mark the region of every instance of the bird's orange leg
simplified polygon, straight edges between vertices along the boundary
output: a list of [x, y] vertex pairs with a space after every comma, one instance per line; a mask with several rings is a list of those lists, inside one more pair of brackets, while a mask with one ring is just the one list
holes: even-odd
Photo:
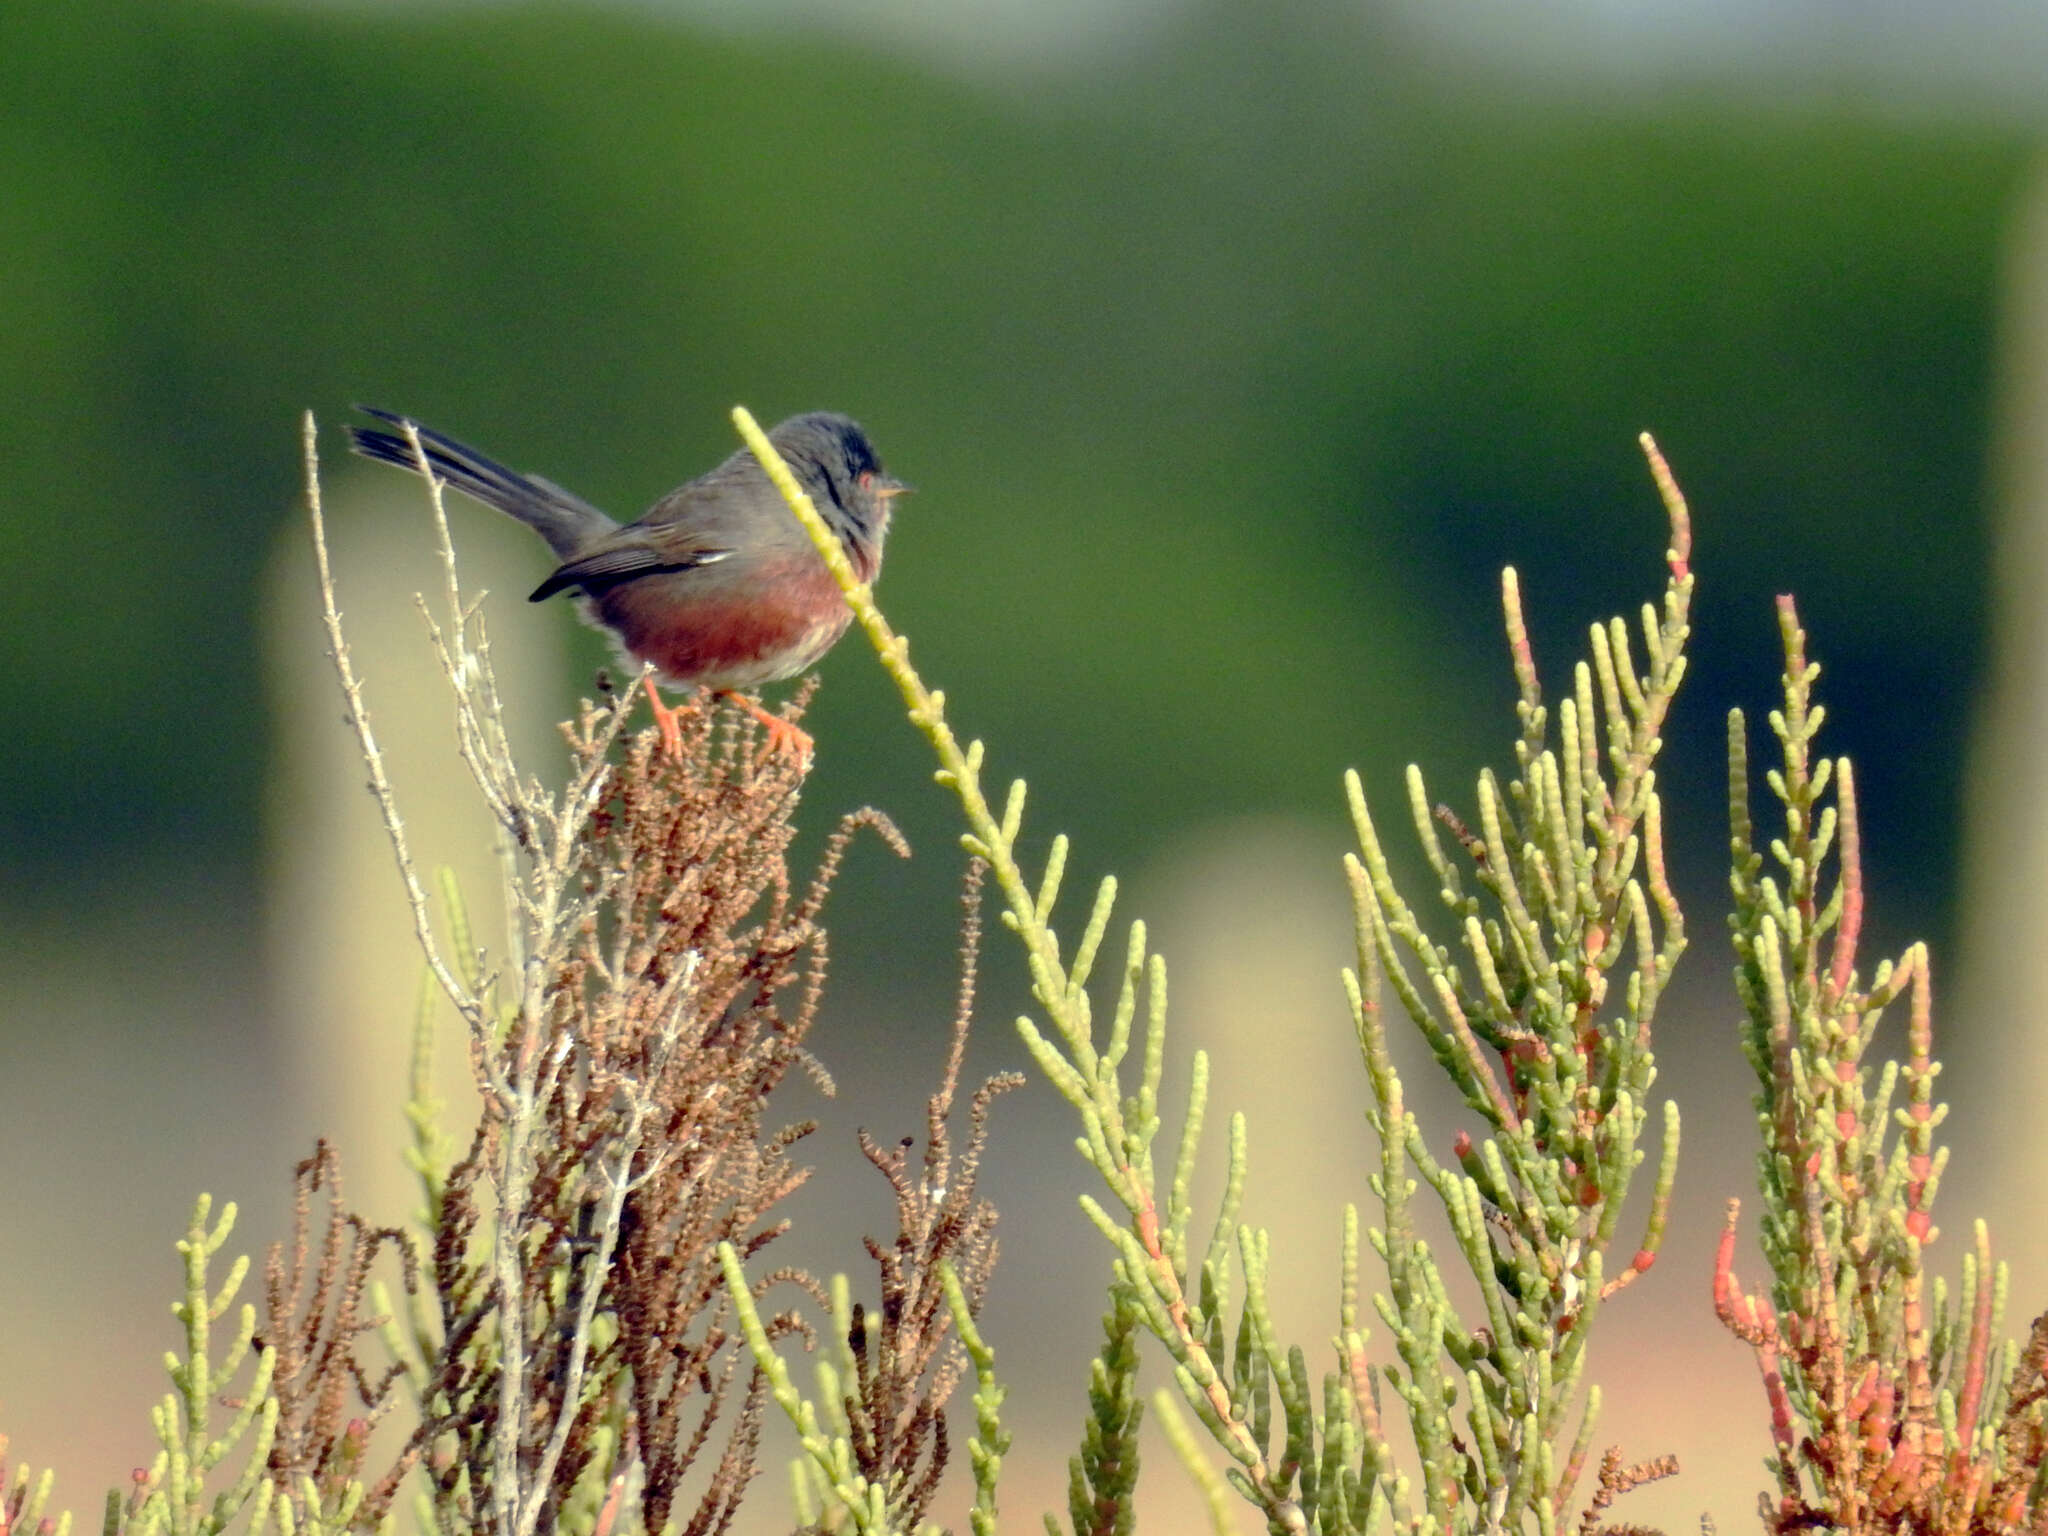
[[768, 752], [786, 754], [800, 762], [808, 762], [813, 753], [814, 739], [794, 723], [770, 712], [754, 700], [736, 691], [720, 689], [715, 694], [728, 700], [762, 724], [766, 731]]
[[661, 733], [663, 749], [679, 761], [684, 757], [678, 718], [690, 704], [673, 707], [666, 705], [660, 697], [653, 679], [653, 674], [644, 674], [645, 687], [654, 720]]

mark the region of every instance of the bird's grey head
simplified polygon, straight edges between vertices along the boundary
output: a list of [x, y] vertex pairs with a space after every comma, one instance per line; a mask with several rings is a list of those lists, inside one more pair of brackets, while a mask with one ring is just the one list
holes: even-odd
[[863, 569], [863, 579], [871, 579], [889, 519], [891, 500], [912, 488], [886, 472], [869, 438], [855, 421], [838, 413], [816, 412], [794, 416], [777, 425], [770, 434], [772, 443], [788, 462], [822, 514]]

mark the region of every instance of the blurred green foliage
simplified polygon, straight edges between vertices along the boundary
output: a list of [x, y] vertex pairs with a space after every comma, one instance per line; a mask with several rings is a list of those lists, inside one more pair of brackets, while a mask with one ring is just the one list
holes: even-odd
[[[254, 610], [260, 569], [293, 503], [296, 411], [363, 401], [403, 408], [626, 514], [732, 449], [726, 410], [850, 409], [923, 493], [901, 521], [887, 580], [891, 607], [990, 737], [1023, 743], [1022, 720], [1062, 712], [1073, 728], [1016, 764], [1080, 841], [1114, 865], [1172, 820], [1260, 808], [1335, 810], [1339, 767], [1391, 784], [1390, 751], [1440, 758], [1495, 701], [1445, 697], [1468, 652], [1498, 645], [1488, 594], [1501, 562], [1522, 566], [1539, 656], [1577, 653], [1576, 625], [1661, 546], [1662, 528], [1632, 438], [1654, 428], [1697, 508], [1703, 569], [1691, 714], [1675, 722], [1674, 799], [1715, 805], [1720, 707], [1768, 688], [1772, 590], [1796, 587], [1826, 655], [1885, 870], [1915, 876], [1901, 921], [1939, 928], [1969, 686], [1980, 657], [1992, 283], [2002, 211], [2030, 148], [2015, 131], [1903, 119], [1839, 91], [1773, 103], [1697, 93], [1618, 99], [1463, 75], [1389, 25], [1321, 0], [1212, 0], [1140, 52], [990, 92], [842, 42], [700, 34], [625, 8], [286, 9], [110, 0], [13, 0], [0, 15], [0, 547], [13, 597], [0, 616], [0, 712], [9, 721], [0, 869], [38, 883], [163, 855], [253, 872], [264, 731]], [[813, 723], [862, 796], [916, 764], [912, 744], [871, 725], [879, 681], [835, 659]], [[1909, 699], [1928, 755], [1861, 752]], [[1571, 564], [1585, 550], [1613, 551], [1614, 571]]]

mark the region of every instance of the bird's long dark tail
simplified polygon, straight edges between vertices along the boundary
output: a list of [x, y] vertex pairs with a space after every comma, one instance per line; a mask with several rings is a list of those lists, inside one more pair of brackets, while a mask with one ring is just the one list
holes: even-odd
[[[455, 439], [413, 423], [433, 474], [454, 488], [531, 526], [545, 538], [560, 560], [572, 559], [598, 537], [618, 527], [615, 521], [598, 509], [547, 480], [514, 472]], [[420, 466], [410, 441], [400, 432], [350, 426], [353, 451], [365, 457], [417, 472]], [[409, 418], [376, 408], [358, 407], [367, 414], [402, 428]]]

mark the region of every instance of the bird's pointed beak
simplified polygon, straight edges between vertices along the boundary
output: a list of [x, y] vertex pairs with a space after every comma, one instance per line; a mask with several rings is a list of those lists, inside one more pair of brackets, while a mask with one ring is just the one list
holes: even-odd
[[898, 495], [914, 493], [915, 487], [891, 475], [881, 474], [875, 477], [871, 489], [873, 494], [879, 498], [886, 500]]

